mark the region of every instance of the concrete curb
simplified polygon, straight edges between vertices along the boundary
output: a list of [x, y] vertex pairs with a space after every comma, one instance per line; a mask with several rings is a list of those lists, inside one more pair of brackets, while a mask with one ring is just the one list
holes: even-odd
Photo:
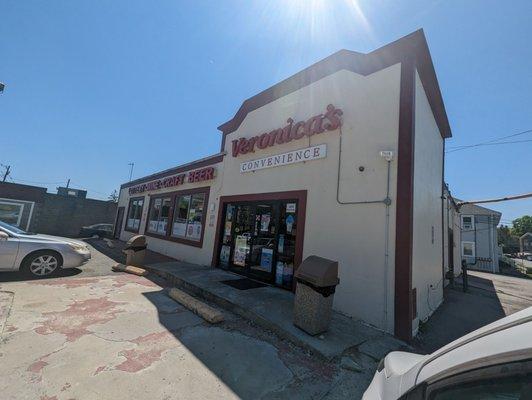
[[219, 311], [211, 307], [188, 294], [176, 288], [171, 288], [168, 292], [169, 297], [181, 304], [210, 323], [214, 324], [222, 322], [224, 318], [223, 314]]
[[169, 282], [171, 284], [181, 289], [187, 293], [194, 296], [217, 305], [226, 310], [238, 315], [243, 318], [252, 322], [258, 326], [274, 333], [281, 338], [287, 340], [300, 347], [318, 356], [325, 361], [329, 361], [335, 358], [321, 352], [317, 349], [273, 323], [265, 319], [259, 315], [249, 310], [229, 301], [224, 298], [173, 275], [168, 272], [158, 270], [145, 265], [145, 268]]
[[145, 269], [129, 265], [127, 266], [123, 264], [118, 263], [111, 268], [115, 272], [124, 272], [132, 274], [139, 276], [146, 276], [149, 272]]

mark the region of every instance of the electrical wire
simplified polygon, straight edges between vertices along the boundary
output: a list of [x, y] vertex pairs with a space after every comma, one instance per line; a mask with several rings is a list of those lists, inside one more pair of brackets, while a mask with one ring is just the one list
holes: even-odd
[[515, 141], [499, 142], [502, 140], [522, 135], [529, 133], [532, 133], [532, 128], [527, 130], [523, 131], [513, 134], [500, 137], [490, 140], [471, 145], [467, 145], [453, 146], [447, 147], [448, 151], [445, 153], [452, 153], [458, 151], [472, 148], [481, 146], [490, 145], [509, 144], [516, 143], [530, 142], [531, 140]]

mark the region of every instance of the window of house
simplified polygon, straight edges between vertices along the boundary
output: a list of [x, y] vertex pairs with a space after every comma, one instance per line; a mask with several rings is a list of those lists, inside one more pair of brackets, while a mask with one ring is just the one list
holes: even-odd
[[126, 230], [137, 232], [139, 231], [140, 223], [143, 207], [144, 202], [144, 198], [132, 198], [129, 203], [128, 216], [126, 222]]
[[468, 242], [464, 241], [463, 243], [462, 241], [462, 256], [465, 257], [475, 257], [475, 243], [473, 242]]
[[19, 203], [14, 203], [10, 202], [0, 201], [0, 220], [11, 225], [20, 226], [23, 210], [24, 205]]
[[474, 216], [472, 215], [461, 215], [461, 229], [464, 230], [474, 230], [475, 226], [474, 225]]
[[170, 240], [181, 242], [194, 245], [200, 245], [204, 229], [205, 219], [205, 209], [208, 199], [208, 192], [205, 188], [199, 190], [178, 192], [167, 194], [166, 195], [152, 198], [149, 212], [148, 223], [146, 233], [166, 237]]

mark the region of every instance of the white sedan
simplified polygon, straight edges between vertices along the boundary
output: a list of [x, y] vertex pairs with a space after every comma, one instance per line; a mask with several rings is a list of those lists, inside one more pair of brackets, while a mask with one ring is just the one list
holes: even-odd
[[62, 237], [29, 233], [18, 228], [0, 221], [0, 271], [14, 271], [19, 270], [28, 276], [39, 277], [51, 276], [61, 268], [73, 268], [78, 267], [90, 260], [91, 256], [90, 250], [84, 242]]
[[520, 399], [532, 400], [532, 307], [499, 320], [467, 335], [445, 346], [432, 354], [422, 355], [404, 352], [391, 352], [381, 362], [369, 387], [363, 396], [363, 400], [415, 400], [428, 399], [432, 400], [469, 399]]

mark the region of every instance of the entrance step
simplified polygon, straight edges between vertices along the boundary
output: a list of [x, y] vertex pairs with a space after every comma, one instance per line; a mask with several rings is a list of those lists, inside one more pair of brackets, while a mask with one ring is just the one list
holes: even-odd
[[[221, 282], [241, 276], [221, 269], [180, 262], [168, 262], [144, 266], [149, 270], [168, 281], [171, 285], [175, 286], [191, 295], [204, 300], [236, 314], [262, 328], [268, 330], [323, 359], [329, 360], [341, 357], [343, 353], [359, 348], [370, 349], [376, 346], [383, 352], [399, 349], [409, 349], [404, 343], [359, 321], [333, 311], [330, 329], [322, 335], [312, 336], [297, 328], [292, 322], [294, 294], [289, 291], [270, 286], [246, 290], [239, 290]], [[369, 352], [368, 356], [375, 357], [375, 352]]]

